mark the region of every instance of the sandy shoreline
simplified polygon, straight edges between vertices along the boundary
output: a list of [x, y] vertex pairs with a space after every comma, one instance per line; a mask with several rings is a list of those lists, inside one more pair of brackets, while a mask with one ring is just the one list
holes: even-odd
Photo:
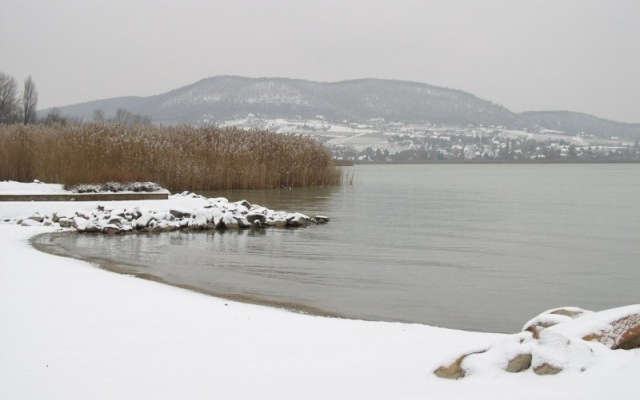
[[60, 246], [55, 245], [51, 239], [57, 236], [72, 235], [80, 234], [72, 231], [64, 231], [62, 232], [45, 233], [34, 236], [29, 239], [29, 243], [37, 250], [50, 254], [70, 258], [87, 262], [104, 270], [120, 274], [132, 276], [150, 281], [164, 284], [219, 298], [245, 303], [272, 307], [298, 313], [324, 317], [339, 318], [347, 318], [341, 314], [320, 309], [315, 307], [293, 302], [272, 300], [244, 294], [210, 290], [192, 285], [175, 283], [158, 276], [151, 274], [138, 272], [132, 269], [125, 264], [97, 257], [85, 257], [71, 253], [64, 248]]

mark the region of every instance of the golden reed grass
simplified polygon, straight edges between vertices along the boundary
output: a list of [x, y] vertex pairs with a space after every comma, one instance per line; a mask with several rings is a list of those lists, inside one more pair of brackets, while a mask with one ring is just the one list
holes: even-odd
[[114, 124], [84, 123], [80, 124], [46, 126], [36, 125], [0, 125], [0, 180], [30, 181], [34, 179], [71, 185], [85, 183], [153, 181], [170, 190], [189, 190], [252, 189], [333, 185], [342, 183], [342, 171], [332, 164], [330, 151], [312, 138], [264, 131], [247, 131], [235, 128], [203, 127], [199, 128], [186, 126], [164, 127], [149, 125], [128, 126]]

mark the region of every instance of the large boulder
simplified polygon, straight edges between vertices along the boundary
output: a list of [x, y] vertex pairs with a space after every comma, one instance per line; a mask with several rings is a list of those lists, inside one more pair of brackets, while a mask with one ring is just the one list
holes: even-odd
[[607, 310], [586, 315], [577, 319], [573, 324], [564, 324], [555, 326], [549, 329], [559, 333], [567, 335], [578, 336], [583, 340], [589, 342], [599, 343], [613, 350], [628, 350], [640, 348], [640, 305], [636, 305]]
[[615, 350], [620, 349], [628, 350], [640, 348], [640, 313], [636, 313], [621, 318], [610, 323], [608, 327], [594, 336], [587, 336], [582, 339], [587, 340], [595, 340], [606, 345]]
[[452, 363], [443, 365], [434, 371], [435, 375], [442, 378], [459, 379], [478, 371], [489, 370], [503, 370], [507, 372], [521, 372], [530, 370], [537, 375], [554, 375], [566, 370], [578, 372], [586, 371], [603, 358], [604, 353], [614, 350], [627, 350], [640, 348], [640, 304], [596, 312], [589, 311], [574, 307], [564, 307], [546, 311], [527, 322], [520, 333], [505, 336], [499, 341], [482, 351], [464, 354], [456, 358]]

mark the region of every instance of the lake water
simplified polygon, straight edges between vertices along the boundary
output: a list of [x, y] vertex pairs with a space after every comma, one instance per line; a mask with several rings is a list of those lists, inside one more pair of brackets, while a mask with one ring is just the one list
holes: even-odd
[[335, 188], [210, 193], [234, 200], [244, 199], [270, 208], [331, 216], [330, 224], [296, 229], [267, 229], [258, 231], [148, 234], [116, 236], [96, 235], [66, 235], [55, 239], [60, 246], [81, 257], [105, 259], [128, 265], [131, 271], [156, 276], [171, 283], [198, 288], [213, 293], [245, 296], [259, 301], [292, 303], [358, 319], [413, 322], [460, 329], [500, 332], [517, 332], [528, 319], [549, 308], [570, 305], [597, 310], [640, 302], [640, 164], [573, 165], [555, 165], [380, 165], [345, 168], [345, 172], [355, 174], [354, 184]]

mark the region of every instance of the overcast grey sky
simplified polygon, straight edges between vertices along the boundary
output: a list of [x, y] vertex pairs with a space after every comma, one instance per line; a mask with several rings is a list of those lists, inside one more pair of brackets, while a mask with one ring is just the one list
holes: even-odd
[[31, 74], [40, 93], [39, 109], [117, 96], [158, 94], [210, 76], [227, 74], [257, 77], [285, 77], [327, 81], [374, 77], [417, 81], [467, 91], [516, 111], [552, 109], [580, 111], [628, 122], [640, 122], [640, 0], [341, 0], [210, 0], [0, 0], [0, 70], [21, 81]]

